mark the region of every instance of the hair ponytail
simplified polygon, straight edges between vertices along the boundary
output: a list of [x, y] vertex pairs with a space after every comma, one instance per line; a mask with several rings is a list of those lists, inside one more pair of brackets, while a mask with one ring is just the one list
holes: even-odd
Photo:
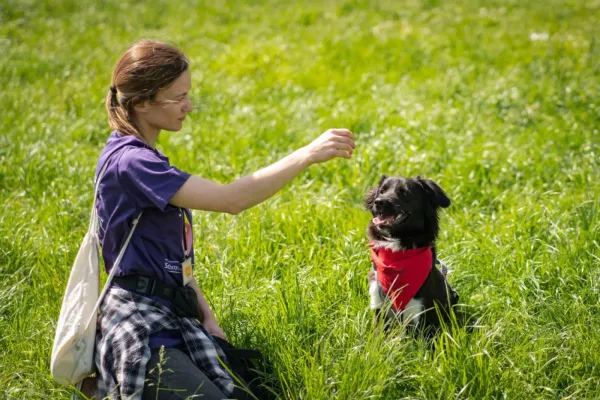
[[170, 45], [158, 41], [142, 40], [130, 46], [118, 61], [113, 72], [111, 85], [106, 97], [105, 104], [107, 109], [109, 126], [114, 130], [122, 134], [136, 136], [143, 140], [143, 136], [136, 124], [134, 118], [134, 106], [140, 102], [148, 100], [154, 100], [159, 90], [167, 87], [181, 75], [189, 67], [189, 62], [181, 51]]
[[115, 86], [111, 85], [105, 101], [108, 114], [108, 121], [110, 128], [124, 135], [133, 135], [142, 139], [144, 139], [136, 126], [130, 113], [126, 108], [122, 107], [118, 99], [118, 92]]

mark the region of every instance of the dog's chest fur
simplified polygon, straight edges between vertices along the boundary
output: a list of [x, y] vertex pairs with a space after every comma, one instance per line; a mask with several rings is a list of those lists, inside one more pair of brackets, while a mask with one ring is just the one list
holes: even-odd
[[412, 298], [403, 311], [397, 314], [395, 312], [390, 298], [383, 293], [378, 283], [377, 277], [377, 273], [375, 270], [371, 270], [373, 277], [371, 280], [371, 274], [369, 274], [369, 283], [370, 305], [370, 310], [386, 310], [388, 318], [398, 317], [404, 323], [415, 326], [418, 324], [424, 309], [424, 304], [420, 299]]
[[[389, 296], [384, 293], [379, 285], [379, 281], [376, 270], [372, 269], [369, 273], [368, 277], [370, 300], [370, 310], [385, 310], [387, 319], [396, 317], [402, 322], [410, 326], [416, 326], [418, 323], [425, 309], [423, 301], [417, 297], [413, 297], [401, 312], [395, 313], [393, 305]], [[372, 244], [374, 249], [385, 249], [393, 251], [399, 251], [406, 250], [398, 241], [390, 240], [388, 241], [374, 241]]]

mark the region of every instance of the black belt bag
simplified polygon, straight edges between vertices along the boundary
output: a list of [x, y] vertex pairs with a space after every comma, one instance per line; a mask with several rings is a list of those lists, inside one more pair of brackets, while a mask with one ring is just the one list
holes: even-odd
[[176, 291], [174, 297], [172, 301], [174, 311], [178, 316], [183, 317], [194, 317], [203, 322], [203, 316], [199, 306], [198, 298], [196, 293], [193, 289], [188, 286], [184, 287], [178, 287]]
[[143, 276], [123, 276], [113, 278], [113, 282], [119, 287], [145, 295], [156, 296], [171, 302], [175, 314], [181, 317], [192, 317], [203, 321], [203, 317], [196, 292], [190, 286], [179, 286], [169, 285], [157, 280]]

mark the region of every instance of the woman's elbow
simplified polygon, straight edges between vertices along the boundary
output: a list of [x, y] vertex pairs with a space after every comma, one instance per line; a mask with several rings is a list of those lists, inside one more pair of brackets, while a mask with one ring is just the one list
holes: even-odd
[[230, 208], [225, 211], [225, 212], [231, 215], [236, 215], [244, 211], [238, 208]]
[[244, 211], [244, 208], [240, 205], [235, 202], [227, 202], [224, 208], [224, 212], [225, 212], [231, 215], [236, 215]]

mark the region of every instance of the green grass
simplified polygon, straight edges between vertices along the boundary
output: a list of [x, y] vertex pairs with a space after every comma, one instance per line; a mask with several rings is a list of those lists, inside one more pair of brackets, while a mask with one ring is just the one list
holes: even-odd
[[[115, 61], [129, 44], [143, 37], [176, 43], [192, 60], [194, 114], [180, 133], [162, 133], [158, 146], [180, 168], [224, 183], [276, 160], [331, 127], [348, 127], [356, 134], [357, 147], [352, 161], [339, 160], [310, 168], [274, 198], [235, 217], [195, 211], [197, 277], [227, 334], [238, 345], [259, 347], [273, 364], [282, 399], [594, 399], [600, 397], [600, 171], [600, 1], [497, 1], [322, 1], [286, 3], [275, 1], [98, 2], [5, 0], [0, 3], [0, 103], [0, 394], [11, 399], [69, 398], [70, 390], [54, 383], [48, 369], [54, 330], [70, 267], [87, 226], [96, 158], [109, 133], [103, 101]], [[370, 215], [360, 207], [365, 193], [381, 174], [424, 175], [438, 181], [454, 202], [443, 215], [439, 251], [452, 270], [450, 280], [480, 321], [473, 334], [450, 328], [438, 340], [435, 352], [419, 341], [401, 337], [386, 342], [372, 336], [366, 281], [369, 259], [364, 231]]]

